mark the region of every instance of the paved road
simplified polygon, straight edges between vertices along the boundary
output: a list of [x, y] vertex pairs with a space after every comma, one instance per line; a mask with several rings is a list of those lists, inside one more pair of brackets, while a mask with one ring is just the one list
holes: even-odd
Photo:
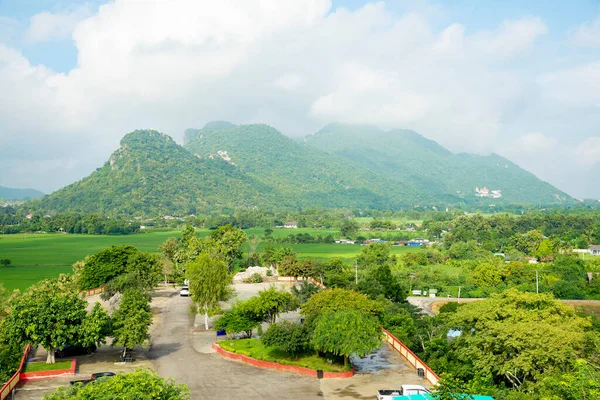
[[161, 317], [160, 327], [153, 334], [153, 345], [150, 354], [157, 369], [161, 376], [176, 377], [177, 382], [187, 384], [191, 391], [191, 399], [323, 399], [319, 381], [313, 378], [262, 369], [223, 359], [215, 353], [198, 353], [192, 344], [193, 337], [192, 333], [193, 319], [188, 310], [190, 300], [184, 297], [174, 296], [169, 300], [164, 302], [159, 310]]

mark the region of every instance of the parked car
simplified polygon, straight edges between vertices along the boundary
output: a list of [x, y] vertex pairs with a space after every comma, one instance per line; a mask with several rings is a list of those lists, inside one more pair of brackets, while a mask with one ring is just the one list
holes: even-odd
[[188, 297], [190, 295], [189, 288], [190, 287], [185, 286], [181, 288], [180, 292], [180, 296], [184, 297]]
[[397, 397], [402, 396], [417, 395], [424, 394], [428, 394], [431, 392], [424, 387], [420, 385], [411, 385], [407, 384], [405, 385], [401, 385], [401, 389], [394, 389], [378, 390], [377, 397], [378, 400], [395, 400]]
[[79, 345], [73, 345], [65, 344], [55, 349], [55, 356], [58, 358], [69, 357], [81, 355], [90, 354], [96, 351], [97, 349], [96, 345], [93, 345], [86, 347]]
[[70, 381], [70, 385], [74, 385], [80, 383], [83, 385], [86, 385], [99, 379], [106, 379], [115, 375], [115, 373], [111, 372], [97, 372], [99, 373], [94, 373], [92, 374], [90, 379], [78, 380]]

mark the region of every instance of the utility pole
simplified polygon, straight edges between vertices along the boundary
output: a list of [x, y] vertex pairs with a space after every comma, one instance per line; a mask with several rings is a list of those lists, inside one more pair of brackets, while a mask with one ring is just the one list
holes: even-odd
[[539, 281], [538, 270], [536, 270], [536, 293], [539, 294]]
[[355, 282], [357, 286], [358, 283], [358, 279], [357, 266], [357, 262], [355, 262]]
[[458, 298], [457, 303], [461, 302], [460, 301], [461, 286], [459, 286], [458, 289]]

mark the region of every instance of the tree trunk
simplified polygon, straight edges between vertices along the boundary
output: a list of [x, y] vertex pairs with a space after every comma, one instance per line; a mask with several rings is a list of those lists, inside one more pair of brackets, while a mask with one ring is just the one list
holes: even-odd
[[55, 348], [49, 348], [51, 349], [47, 349], [47, 358], [46, 363], [49, 364], [55, 364]]
[[344, 355], [344, 367], [346, 367], [348, 363], [348, 356], [346, 355]]
[[205, 306], [204, 308], [205, 314], [204, 312], [205, 325], [205, 329], [208, 330], [209, 328], [209, 322], [208, 317], [209, 319], [208, 312], [208, 307]]

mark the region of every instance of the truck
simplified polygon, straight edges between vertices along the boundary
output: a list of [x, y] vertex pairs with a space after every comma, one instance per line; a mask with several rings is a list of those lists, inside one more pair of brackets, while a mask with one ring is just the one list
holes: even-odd
[[[383, 390], [378, 390], [377, 395], [377, 400], [433, 400], [433, 397], [428, 389], [420, 385], [401, 385], [400, 389], [391, 390], [387, 389]], [[493, 397], [480, 395], [465, 395], [464, 400], [494, 400]]]
[[404, 384], [406, 385], [401, 385], [400, 389], [390, 389], [378, 390], [377, 397], [378, 400], [394, 400], [398, 397], [401, 396], [427, 394], [431, 392], [424, 387], [420, 385], [408, 384]]

